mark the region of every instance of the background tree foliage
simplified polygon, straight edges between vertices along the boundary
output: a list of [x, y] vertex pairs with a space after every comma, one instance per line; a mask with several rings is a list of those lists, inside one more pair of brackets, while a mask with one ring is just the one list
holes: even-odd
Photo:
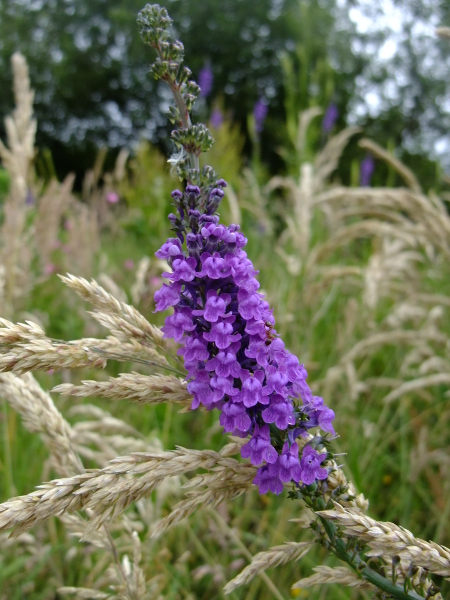
[[[340, 2], [333, 0], [261, 0], [254, 2], [239, 0], [165, 0], [186, 47], [189, 65], [196, 76], [205, 64], [209, 64], [214, 72], [213, 91], [203, 104], [204, 118], [217, 98], [245, 132], [248, 118], [257, 99], [264, 96], [269, 101], [269, 116], [262, 141], [262, 154], [271, 171], [279, 170], [281, 165], [276, 149], [286, 134], [284, 127], [288, 115], [312, 105], [327, 106], [332, 100], [339, 108], [339, 126], [345, 125], [348, 114], [365, 127], [365, 134], [374, 135], [380, 144], [402, 145], [411, 153], [432, 146], [431, 137], [442, 137], [450, 124], [445, 104], [445, 79], [442, 64], [448, 65], [445, 42], [433, 41], [433, 52], [426, 55], [442, 58], [440, 70], [425, 70], [423, 45], [416, 48], [406, 30], [391, 62], [373, 60], [389, 35], [388, 29], [360, 32], [349, 16], [355, 7], [376, 23], [377, 9], [365, 4], [364, 0]], [[164, 87], [155, 85], [147, 73], [150, 58], [139, 39], [135, 22], [143, 0], [15, 0], [0, 0], [0, 112], [5, 115], [12, 107], [10, 57], [17, 48], [27, 57], [36, 94], [35, 109], [39, 125], [38, 147], [49, 147], [59, 176], [72, 169], [75, 163], [80, 174], [90, 167], [97, 148], [105, 145], [111, 148], [134, 144], [140, 137], [160, 142], [167, 137], [167, 124], [160, 108], [169, 101]], [[408, 12], [405, 27], [413, 30], [415, 23], [432, 21], [442, 25], [449, 24], [449, 8], [443, 1], [415, 2], [411, 0], [396, 0], [396, 6]], [[378, 115], [354, 109], [367, 95], [368, 87], [383, 100]], [[401, 69], [402, 79], [397, 85], [399, 92], [390, 96], [383, 91]], [[433, 180], [435, 168], [423, 162], [421, 168], [427, 182]], [[246, 154], [250, 152], [250, 139], [247, 135]], [[404, 143], [415, 139], [419, 144]]]

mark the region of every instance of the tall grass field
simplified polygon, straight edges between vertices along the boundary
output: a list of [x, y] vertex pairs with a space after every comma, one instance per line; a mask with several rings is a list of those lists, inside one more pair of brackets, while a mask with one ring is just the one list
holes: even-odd
[[[393, 597], [352, 573], [332, 552], [311, 508], [287, 494], [258, 494], [253, 466], [238, 456], [243, 440], [223, 433], [217, 410], [192, 410], [177, 343], [162, 336], [165, 314], [155, 312], [154, 292], [161, 287], [168, 264], [154, 255], [170, 234], [171, 191], [181, 184], [170, 174], [170, 164], [157, 148], [145, 143], [130, 155], [122, 150], [112, 171], [104, 171], [105, 149], [85, 177], [81, 191], [74, 192], [74, 179], [40, 181], [34, 170], [36, 122], [33, 117], [33, 93], [24, 57], [12, 56], [16, 108], [6, 119], [7, 138], [0, 144], [2, 170], [0, 192], [0, 548], [0, 600], [76, 598], [141, 600], [284, 599], [337, 600]], [[399, 582], [409, 598], [450, 598], [450, 360], [450, 233], [449, 198], [423, 188], [414, 174], [392, 154], [355, 128], [339, 131], [307, 152], [324, 107], [315, 107], [295, 116], [295, 143], [289, 147], [290, 165], [283, 176], [270, 177], [256, 158], [249, 166], [241, 157], [242, 140], [231, 120], [210, 128], [217, 142], [204, 158], [229, 184], [219, 212], [223, 224], [238, 223], [248, 240], [246, 250], [257, 270], [262, 292], [274, 311], [277, 330], [288, 348], [307, 368], [309, 385], [335, 411], [334, 469], [328, 482], [330, 498], [334, 489], [347, 490], [337, 510], [349, 511], [332, 517], [358, 552], [364, 546], [369, 567], [383, 561], [384, 577]], [[367, 154], [395, 186], [343, 185], [336, 173], [349, 144]]]

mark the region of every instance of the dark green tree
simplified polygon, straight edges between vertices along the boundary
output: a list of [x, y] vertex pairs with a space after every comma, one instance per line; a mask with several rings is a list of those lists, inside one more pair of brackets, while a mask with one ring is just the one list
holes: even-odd
[[[161, 106], [168, 101], [165, 87], [154, 84], [147, 72], [150, 58], [142, 48], [135, 27], [136, 14], [142, 8], [143, 0], [57, 0], [20, 2], [0, 1], [0, 106], [3, 113], [11, 108], [9, 56], [18, 48], [27, 57], [36, 97], [35, 109], [39, 124], [38, 145], [51, 148], [58, 171], [63, 172], [77, 164], [80, 173], [92, 162], [93, 148], [103, 145], [115, 147], [134, 142], [141, 137], [158, 140], [166, 137], [166, 123], [161, 117]], [[337, 49], [333, 12], [334, 0], [313, 3], [294, 0], [247, 2], [242, 0], [166, 1], [160, 2], [169, 8], [184, 40], [195, 77], [206, 62], [210, 64], [214, 74], [212, 97], [223, 93], [225, 106], [244, 129], [247, 117], [259, 97], [266, 96], [270, 105], [270, 121], [284, 122], [283, 74], [279, 59], [283, 54], [295, 52], [300, 45], [307, 49], [314, 62], [305, 67], [311, 72], [318, 60], [326, 61], [327, 52], [334, 52], [344, 71], [343, 56], [349, 56], [349, 41], [345, 37], [345, 52]], [[347, 76], [355, 75], [353, 64]], [[317, 95], [314, 90], [305, 90], [310, 95]]]

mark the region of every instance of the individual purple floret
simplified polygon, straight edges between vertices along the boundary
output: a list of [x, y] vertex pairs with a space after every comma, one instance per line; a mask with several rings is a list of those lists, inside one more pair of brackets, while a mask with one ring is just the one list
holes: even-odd
[[270, 464], [276, 463], [278, 459], [278, 454], [271, 444], [270, 431], [268, 425], [263, 425], [260, 429], [258, 425], [255, 425], [252, 437], [241, 449], [241, 455], [245, 458], [249, 458], [253, 465], [260, 465], [265, 461]]
[[173, 313], [165, 319], [164, 338], [173, 338], [182, 345], [178, 352], [183, 357], [188, 376], [188, 391], [193, 395], [192, 410], [201, 405], [208, 409], [219, 408], [220, 422], [225, 431], [250, 439], [242, 446], [241, 454], [259, 468], [254, 483], [258, 485], [260, 493], [281, 493], [284, 484], [291, 482], [297, 485], [309, 484], [327, 477], [327, 469], [321, 466], [327, 456], [326, 452], [320, 454], [310, 445], [306, 445], [300, 456], [296, 439], [315, 427], [334, 435], [332, 423], [334, 412], [324, 404], [323, 399], [313, 395], [306, 381], [307, 373], [296, 357], [289, 352], [274, 328], [275, 322], [270, 306], [259, 291], [259, 284], [255, 277], [257, 273], [243, 248], [248, 243], [237, 225], [223, 226], [215, 213], [224, 196], [225, 180], [218, 180], [210, 188], [201, 190], [198, 186], [188, 185], [184, 194], [177, 189], [171, 194], [178, 213], [169, 215], [176, 237], [168, 240], [157, 253], [158, 257], [168, 261], [172, 271], [162, 274], [170, 282], [155, 293], [156, 312], [173, 307]]
[[259, 490], [262, 495], [270, 491], [275, 494], [280, 494], [283, 490], [283, 483], [279, 477], [277, 473], [273, 474], [269, 466], [262, 466], [258, 471], [256, 477], [255, 475], [254, 483], [259, 486]]
[[204, 97], [209, 96], [212, 90], [214, 78], [213, 71], [209, 65], [205, 65], [200, 71], [198, 77], [198, 83], [201, 90], [200, 94]]
[[260, 134], [263, 130], [264, 123], [267, 115], [268, 109], [267, 101], [263, 98], [259, 98], [255, 104], [253, 110], [253, 114], [255, 121], [255, 125], [256, 133]]
[[301, 471], [301, 479], [305, 485], [311, 485], [316, 479], [321, 480], [326, 479], [328, 475], [327, 469], [320, 466], [322, 462], [326, 459], [326, 453], [320, 454], [308, 444], [303, 450], [300, 463]]
[[298, 456], [298, 446], [296, 442], [289, 446], [289, 442], [285, 442], [282, 453], [278, 458], [277, 465], [270, 466], [270, 468], [274, 474], [276, 472], [282, 482], [288, 482], [292, 480], [299, 482], [301, 478], [302, 474], [301, 468]]

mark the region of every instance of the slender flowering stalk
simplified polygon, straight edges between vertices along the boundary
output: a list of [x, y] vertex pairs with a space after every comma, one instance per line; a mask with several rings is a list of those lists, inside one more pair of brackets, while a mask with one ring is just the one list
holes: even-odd
[[[363, 542], [358, 545], [344, 536], [342, 531], [319, 513], [333, 508], [335, 501], [353, 502], [355, 498], [346, 483], [334, 485], [331, 473], [337, 469], [327, 434], [335, 435], [332, 423], [335, 415], [322, 398], [314, 395], [306, 382], [307, 372], [296, 356], [290, 353], [277, 333], [272, 309], [259, 291], [258, 274], [244, 249], [248, 242], [238, 225], [221, 225], [217, 211], [225, 195], [226, 182], [216, 176], [211, 166], [200, 169], [199, 155], [213, 144], [211, 135], [204, 125], [191, 125], [189, 114], [200, 89], [189, 79], [190, 71], [182, 65], [183, 47], [180, 42], [170, 40], [170, 20], [166, 10], [156, 5], [147, 5], [138, 16], [142, 39], [156, 50], [158, 57], [150, 70], [157, 78], [166, 81], [174, 94], [176, 107], [169, 110], [169, 118], [180, 127], [172, 133], [177, 152], [170, 160], [181, 180], [186, 180], [184, 191], [176, 189], [171, 193], [175, 211], [168, 216], [173, 234], [156, 253], [157, 257], [167, 261], [172, 271], [162, 274], [168, 281], [155, 294], [156, 311], [173, 310], [162, 329], [165, 338], [172, 338], [181, 345], [178, 354], [182, 356], [187, 373], [187, 390], [193, 397], [191, 408], [219, 409], [220, 423], [226, 432], [246, 439], [240, 449], [242, 457], [250, 460], [253, 472], [248, 471], [238, 490], [227, 486], [228, 477], [215, 473], [207, 479], [207, 488], [217, 486], [215, 500], [236, 496], [253, 480], [261, 493], [281, 494], [285, 485], [291, 485], [290, 498], [303, 499], [319, 518], [311, 526], [321, 544], [350, 566], [353, 575], [351, 586], [358, 580], [368, 582], [393, 598], [406, 599], [425, 597], [406, 585], [400, 586], [393, 575], [392, 581], [384, 576], [386, 564], [381, 560], [368, 566]], [[174, 515], [159, 525], [156, 534], [203, 504], [211, 502], [211, 490], [193, 495], [177, 507]], [[263, 121], [267, 108], [262, 102], [254, 119]], [[225, 592], [230, 592], [236, 584], [230, 585]]]
[[[155, 293], [156, 311], [163, 311], [173, 306], [174, 312], [166, 318], [163, 330], [165, 338], [172, 338], [181, 344], [179, 353], [183, 358], [189, 381], [187, 389], [194, 397], [192, 409], [202, 405], [208, 409], [218, 408], [220, 412], [220, 423], [227, 432], [251, 439], [242, 446], [241, 455], [259, 468], [254, 481], [261, 493], [281, 493], [285, 483], [308, 485], [327, 478], [325, 438], [318, 436], [305, 446], [300, 457], [297, 437], [316, 427], [334, 435], [332, 423], [335, 413], [324, 404], [323, 399], [313, 395], [306, 381], [307, 372], [296, 357], [288, 351], [276, 331], [273, 311], [258, 290], [257, 272], [244, 250], [247, 240], [237, 225], [224, 226], [216, 213], [225, 194], [226, 181], [213, 177], [213, 169], [206, 167], [201, 175], [191, 168], [183, 172], [188, 182], [184, 191], [174, 190], [172, 196], [176, 211], [168, 217], [176, 237], [170, 237], [156, 253], [157, 257], [168, 261], [172, 271], [162, 274], [170, 282]], [[178, 81], [177, 76], [186, 72], [180, 61], [179, 42], [170, 42], [164, 24], [170, 21], [165, 9], [148, 5], [140, 14], [138, 21], [144, 38], [157, 50], [159, 56], [152, 71], [168, 83], [172, 90], [185, 90], [184, 75]], [[202, 148], [193, 144], [193, 137], [187, 134], [183, 143], [180, 129], [171, 136], [181, 144], [186, 153], [199, 154]], [[179, 105], [176, 94], [178, 122], [184, 126], [182, 115], [185, 109]], [[164, 65], [160, 60], [164, 42], [169, 58]], [[155, 25], [161, 29], [160, 40]]]

